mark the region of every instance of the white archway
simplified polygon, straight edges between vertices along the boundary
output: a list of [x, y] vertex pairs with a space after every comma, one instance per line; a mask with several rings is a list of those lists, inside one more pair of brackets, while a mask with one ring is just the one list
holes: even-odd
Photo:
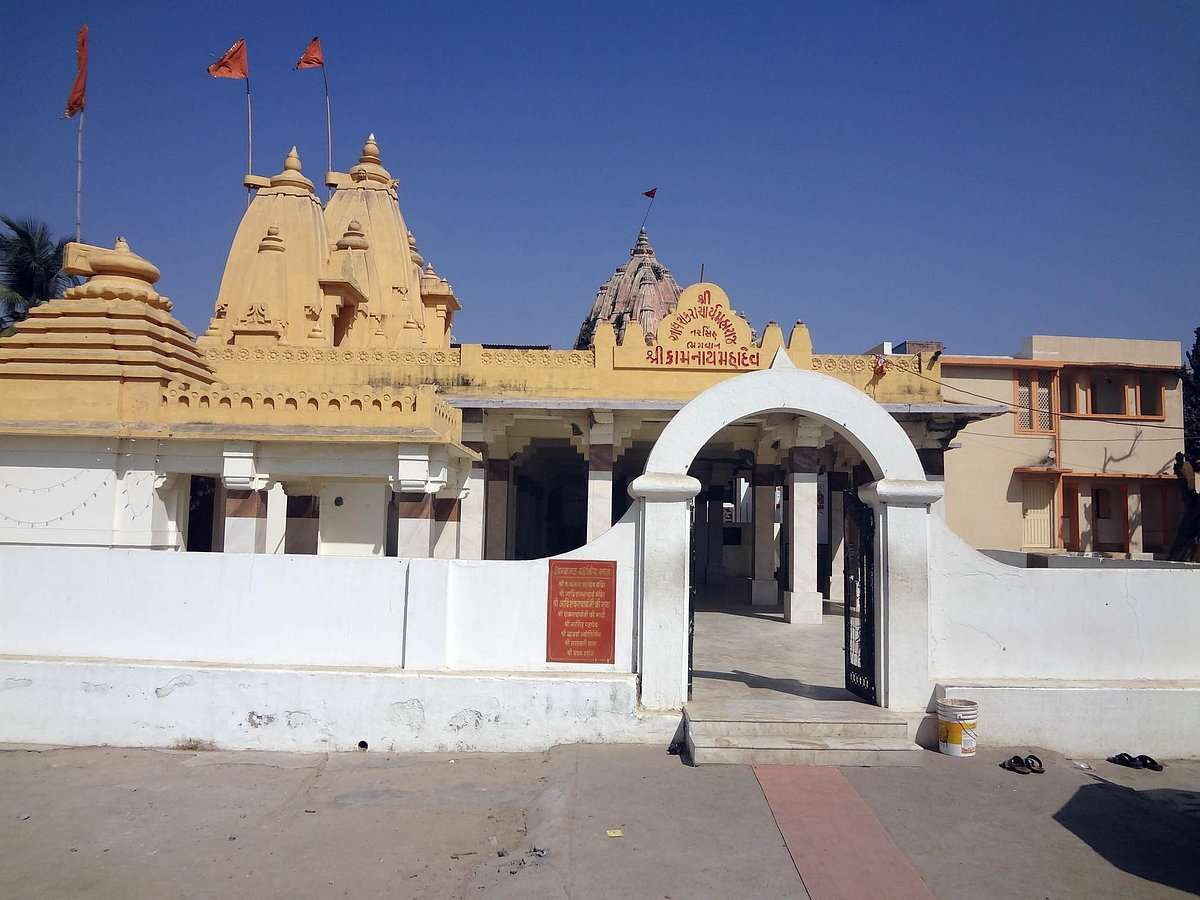
[[879, 479], [926, 480], [923, 469], [913, 444], [897, 421], [870, 397], [847, 383], [822, 374], [783, 366], [735, 377], [706, 390], [687, 404], [665, 427], [649, 456], [645, 472], [685, 474], [704, 444], [722, 428], [748, 416], [777, 411], [802, 413], [834, 428], [851, 442]]
[[638, 502], [638, 663], [643, 707], [659, 709], [680, 709], [687, 697], [687, 611], [690, 547], [689, 504], [702, 485], [686, 473], [704, 444], [722, 428], [742, 418], [767, 412], [789, 412], [810, 416], [835, 429], [858, 450], [878, 480], [860, 489], [860, 497], [876, 509], [876, 679], [881, 706], [922, 711], [929, 701], [928, 594], [928, 520], [930, 504], [942, 497], [942, 484], [927, 481], [915, 447], [896, 420], [874, 400], [852, 386], [823, 374], [796, 369], [781, 351], [772, 369], [733, 377], [696, 396], [670, 421], [651, 451], [644, 474], [631, 484], [629, 492]]

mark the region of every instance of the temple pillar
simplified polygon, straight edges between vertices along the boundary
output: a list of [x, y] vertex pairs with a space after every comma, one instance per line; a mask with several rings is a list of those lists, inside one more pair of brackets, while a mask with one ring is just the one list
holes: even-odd
[[754, 543], [753, 579], [751, 589], [751, 601], [753, 605], [776, 605], [780, 598], [779, 585], [776, 578], [774, 525], [776, 489], [775, 479], [777, 467], [768, 465], [755, 465], [753, 479], [753, 521]]
[[[484, 541], [486, 530], [486, 462], [482, 459], [471, 462], [465, 485], [466, 493], [459, 503], [459, 559], [484, 559]], [[467, 447], [486, 455], [486, 444], [475, 442], [467, 442]]]
[[614, 446], [613, 448], [613, 415], [611, 411], [596, 410], [591, 412], [592, 424], [590, 430], [588, 446], [588, 488], [586, 541], [590, 543], [612, 526]]
[[269, 554], [282, 554], [286, 552], [287, 509], [288, 503], [288, 498], [283, 484], [278, 482], [270, 487], [266, 494], [265, 552]]
[[486, 502], [485, 559], [508, 559], [511, 464], [509, 458], [488, 458], [486, 466]]
[[223, 551], [234, 553], [263, 553], [266, 547], [267, 498], [266, 491], [228, 489], [225, 494], [225, 524], [223, 544]]
[[460, 530], [461, 502], [459, 498], [439, 498], [435, 497], [432, 504], [433, 510], [432, 558], [453, 559], [458, 558]]
[[431, 556], [435, 497], [427, 493], [407, 492], [395, 494], [395, 503], [397, 511], [397, 556], [401, 558], [427, 558]]
[[787, 516], [784, 527], [789, 550], [784, 595], [784, 618], [786, 622], [801, 624], [821, 624], [823, 611], [823, 598], [817, 589], [817, 494], [818, 490], [817, 451], [804, 448], [793, 448], [789, 458], [786, 488], [788, 493]]

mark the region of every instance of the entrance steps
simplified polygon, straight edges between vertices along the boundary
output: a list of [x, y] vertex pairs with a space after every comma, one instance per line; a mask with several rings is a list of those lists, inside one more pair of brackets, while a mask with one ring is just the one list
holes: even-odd
[[879, 708], [863, 705], [863, 713], [818, 717], [754, 719], [711, 718], [685, 708], [686, 741], [693, 765], [718, 764], [780, 764], [834, 766], [919, 766], [923, 750], [910, 739], [907, 719]]

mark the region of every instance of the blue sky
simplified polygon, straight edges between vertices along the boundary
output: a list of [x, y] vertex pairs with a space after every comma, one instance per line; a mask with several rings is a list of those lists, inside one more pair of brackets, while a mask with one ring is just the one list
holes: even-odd
[[644, 208], [640, 191], [660, 187], [648, 228], [660, 256], [684, 285], [697, 279], [701, 263], [753, 323], [807, 321], [819, 352], [858, 352], [883, 339], [936, 338], [958, 353], [1011, 353], [1032, 332], [1185, 339], [1200, 319], [1200, 4], [1192, 2], [937, 3], [920, 0], [832, 4], [368, 3], [207, 4], [202, 16], [165, 5], [22, 4], [6, 13], [0, 56], [5, 61], [6, 135], [0, 143], [0, 213], [44, 217], [62, 234], [72, 230], [74, 127], [60, 116], [73, 74], [73, 32], [85, 20], [91, 27], [92, 62], [85, 136], [84, 240], [108, 245], [118, 232], [164, 271], [160, 286], [193, 331], [207, 324], [231, 237], [244, 206], [245, 129], [243, 84], [209, 79], [204, 68], [240, 35], [248, 39], [255, 104], [255, 169], [270, 176], [294, 142], [314, 182], [324, 171], [325, 143], [320, 72], [291, 70], [309, 37], [321, 34], [334, 95], [334, 167], [345, 171], [372, 130], [400, 187], [402, 207], [424, 253], [453, 284], [464, 306], [455, 330], [459, 340], [570, 344], [599, 284], [626, 258]]

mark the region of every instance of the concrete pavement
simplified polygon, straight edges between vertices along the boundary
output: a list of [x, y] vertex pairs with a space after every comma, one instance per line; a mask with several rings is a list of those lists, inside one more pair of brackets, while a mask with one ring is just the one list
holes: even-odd
[[769, 805], [752, 769], [740, 766], [688, 767], [659, 748], [574, 745], [539, 754], [402, 755], [377, 752], [320, 755], [106, 749], [0, 748], [0, 897], [269, 897], [772, 898], [805, 897], [805, 875], [816, 897], [828, 897], [831, 883], [847, 897], [864, 896], [844, 877], [854, 855], [790, 853], [780, 833], [789, 809], [817, 829], [826, 813], [835, 844], [838, 829], [874, 834], [852, 853], [876, 855], [893, 843], [937, 898], [1184, 897], [1200, 891], [1200, 762], [1170, 763], [1165, 773], [1132, 772], [1094, 760], [1092, 773], [1046, 752], [1047, 775], [1018, 777], [995, 766], [1009, 751], [987, 749], [972, 761], [927, 754], [918, 768], [823, 770], [847, 782], [864, 802], [851, 818], [835, 814], [848, 800], [823, 799], [780, 767], [771, 776], [783, 789]]

